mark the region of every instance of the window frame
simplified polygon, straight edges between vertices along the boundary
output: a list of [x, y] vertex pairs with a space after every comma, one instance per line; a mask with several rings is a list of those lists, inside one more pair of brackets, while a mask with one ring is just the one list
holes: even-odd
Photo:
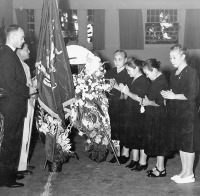
[[144, 36], [144, 44], [145, 48], [149, 48], [156, 47], [154, 48], [161, 47], [170, 47], [168, 46], [176, 44], [174, 43], [160, 43], [150, 44], [152, 43], [148, 44], [146, 42], [146, 23], [148, 23], [147, 20], [147, 10], [176, 10], [177, 12], [177, 22], [173, 22], [176, 23], [178, 23], [178, 28], [177, 32], [178, 42], [176, 43], [180, 43], [181, 38], [180, 37], [180, 29], [179, 31], [180, 25], [180, 11], [179, 9], [175, 9], [171, 8], [172, 9], [156, 8], [154, 8], [149, 9], [144, 9], [143, 12], [143, 20]]
[[[88, 31], [87, 32], [87, 42], [88, 44], [92, 44], [93, 45], [94, 31], [94, 9], [88, 9], [87, 12], [87, 31], [88, 29], [88, 26], [90, 23], [93, 29], [92, 30], [92, 36], [91, 37], [92, 41], [90, 43], [88, 40], [89, 39], [88, 35]], [[89, 21], [89, 17], [91, 17], [91, 21]], [[92, 13], [90, 16], [89, 12], [93, 12]]]
[[[35, 25], [36, 27], [35, 20], [35, 10], [33, 9], [26, 9], [27, 13], [27, 24], [28, 36], [35, 36]], [[33, 32], [30, 31], [30, 29], [33, 29]], [[31, 20], [31, 17], [33, 17], [33, 20]], [[33, 28], [29, 28], [32, 26], [33, 26]], [[30, 13], [33, 12], [32, 14]]]
[[[78, 10], [76, 9], [69, 9], [65, 11], [62, 11], [60, 8], [59, 12], [60, 10], [59, 16], [61, 25], [62, 33], [64, 39], [67, 39], [67, 43], [69, 41], [73, 41], [78, 42], [79, 35], [79, 31], [78, 16]], [[72, 31], [72, 30], [69, 29], [69, 24], [74, 24], [74, 27], [76, 22], [77, 26], [77, 31], [76, 29]], [[65, 21], [62, 21], [62, 17], [63, 17], [62, 15], [63, 13], [68, 15], [67, 18], [63, 19]], [[68, 22], [67, 19], [70, 14], [71, 14], [72, 21]], [[66, 25], [68, 29], [69, 30], [65, 30], [63, 26], [64, 23], [64, 26], [66, 22]], [[73, 13], [75, 13], [75, 14], [77, 18], [78, 19], [73, 19]]]

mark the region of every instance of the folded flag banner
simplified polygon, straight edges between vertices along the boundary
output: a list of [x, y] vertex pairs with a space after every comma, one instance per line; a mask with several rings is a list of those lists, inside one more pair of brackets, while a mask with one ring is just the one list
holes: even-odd
[[[72, 75], [68, 58], [67, 52], [62, 35], [61, 27], [59, 17], [58, 0], [44, 0], [43, 5], [42, 11], [42, 15], [39, 39], [37, 55], [36, 66], [36, 73], [38, 84], [38, 89], [39, 93], [38, 100], [41, 107], [43, 111], [47, 112], [50, 116], [47, 121], [54, 125], [50, 129], [49, 126], [50, 123], [44, 123], [45, 118], [40, 124], [43, 126], [41, 128], [49, 134], [46, 138], [47, 140], [53, 131], [54, 133], [51, 138], [53, 138], [52, 143], [45, 147], [47, 153], [46, 156], [49, 161], [53, 161], [55, 141], [58, 137], [57, 131], [63, 134], [63, 132], [67, 138], [65, 120], [70, 114], [70, 105], [73, 100], [74, 96], [74, 88]], [[63, 130], [60, 131], [60, 126], [59, 122], [62, 124]], [[54, 118], [58, 121], [53, 120]]]

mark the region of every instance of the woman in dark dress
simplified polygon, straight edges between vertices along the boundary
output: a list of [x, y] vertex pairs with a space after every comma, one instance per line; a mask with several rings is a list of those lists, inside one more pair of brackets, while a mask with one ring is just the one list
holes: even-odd
[[[124, 83], [126, 84], [130, 78], [126, 70], [124, 65], [127, 60], [127, 55], [125, 51], [123, 50], [116, 50], [114, 53], [114, 60], [115, 68], [110, 69], [105, 75], [106, 80], [107, 79], [115, 79], [116, 83], [114, 88], [111, 91], [108, 96], [109, 100], [109, 108], [108, 110], [110, 118], [111, 128], [111, 138], [114, 142], [115, 144], [119, 143], [120, 126], [120, 117], [121, 111], [123, 107], [124, 101], [124, 94], [119, 91], [118, 83]], [[117, 156], [120, 157], [120, 146], [118, 144], [117, 148]], [[113, 157], [110, 161], [110, 163], [116, 163], [116, 159], [113, 155]]]
[[126, 86], [121, 84], [119, 85], [123, 93], [125, 93], [128, 97], [125, 102], [125, 105], [122, 119], [126, 122], [120, 124], [121, 128], [121, 133], [123, 133], [120, 138], [120, 142], [123, 146], [123, 155], [126, 157], [130, 156], [128, 150], [132, 150], [132, 157], [131, 155], [132, 160], [130, 162], [126, 167], [130, 168], [136, 171], [140, 171], [147, 168], [147, 157], [144, 151], [144, 124], [145, 112], [141, 111], [140, 103], [142, 99], [147, 94], [150, 84], [150, 80], [145, 77], [142, 72], [142, 63], [144, 62], [135, 58], [130, 58], [126, 64], [126, 68], [128, 73], [133, 79], [130, 85]]
[[157, 161], [156, 165], [153, 169], [148, 171], [148, 177], [162, 177], [166, 176], [166, 172], [164, 164], [164, 157], [168, 154], [169, 150], [169, 144], [168, 146], [169, 138], [169, 130], [167, 126], [168, 121], [167, 114], [166, 101], [161, 95], [161, 90], [168, 90], [168, 83], [165, 77], [160, 70], [160, 62], [155, 59], [149, 59], [143, 63], [143, 70], [146, 75], [152, 82], [147, 95], [142, 101], [142, 106], [145, 106], [146, 115], [145, 120], [145, 145], [144, 149], [145, 153], [149, 156], [157, 156]]
[[179, 174], [172, 177], [171, 179], [177, 183], [188, 183], [195, 182], [195, 177], [193, 171], [194, 162], [195, 156], [195, 152], [200, 150], [200, 135], [199, 131], [200, 125], [198, 113], [195, 99], [197, 98], [199, 91], [199, 80], [198, 76], [197, 71], [188, 65], [186, 60], [187, 54], [187, 50], [180, 45], [176, 45], [170, 48], [170, 60], [173, 66], [177, 69], [173, 71], [170, 77], [170, 91], [162, 91], [162, 96], [166, 99], [170, 99], [170, 108], [171, 128], [172, 136], [170, 142], [172, 146], [172, 150], [179, 150], [180, 154], [181, 162], [182, 166], [182, 170]]

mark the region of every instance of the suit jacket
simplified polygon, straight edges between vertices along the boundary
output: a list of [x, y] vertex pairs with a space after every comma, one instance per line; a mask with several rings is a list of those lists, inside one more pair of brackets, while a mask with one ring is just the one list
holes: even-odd
[[16, 54], [9, 46], [5, 45], [0, 52], [0, 88], [6, 89], [5, 90], [9, 93], [5, 97], [1, 97], [0, 100], [0, 111], [4, 114], [14, 115], [18, 115], [20, 114], [25, 116], [27, 111], [27, 101], [29, 97], [29, 89], [26, 85], [26, 78], [24, 70], [22, 65], [17, 55]]

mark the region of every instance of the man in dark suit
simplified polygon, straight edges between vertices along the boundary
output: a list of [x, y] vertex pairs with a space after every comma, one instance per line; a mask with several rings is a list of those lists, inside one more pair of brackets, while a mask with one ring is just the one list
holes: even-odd
[[19, 162], [23, 130], [24, 119], [27, 113], [27, 101], [29, 97], [29, 89], [26, 85], [26, 78], [24, 70], [20, 61], [15, 52], [16, 48], [20, 48], [24, 42], [24, 30], [17, 25], [10, 25], [6, 31], [6, 45], [2, 49], [0, 53], [0, 88], [5, 89], [6, 93], [0, 97], [0, 112], [4, 118], [4, 128], [3, 139], [1, 144], [0, 155], [0, 187], [4, 186], [12, 188], [22, 187], [25, 184], [15, 182], [24, 176], [17, 176], [17, 170]]

